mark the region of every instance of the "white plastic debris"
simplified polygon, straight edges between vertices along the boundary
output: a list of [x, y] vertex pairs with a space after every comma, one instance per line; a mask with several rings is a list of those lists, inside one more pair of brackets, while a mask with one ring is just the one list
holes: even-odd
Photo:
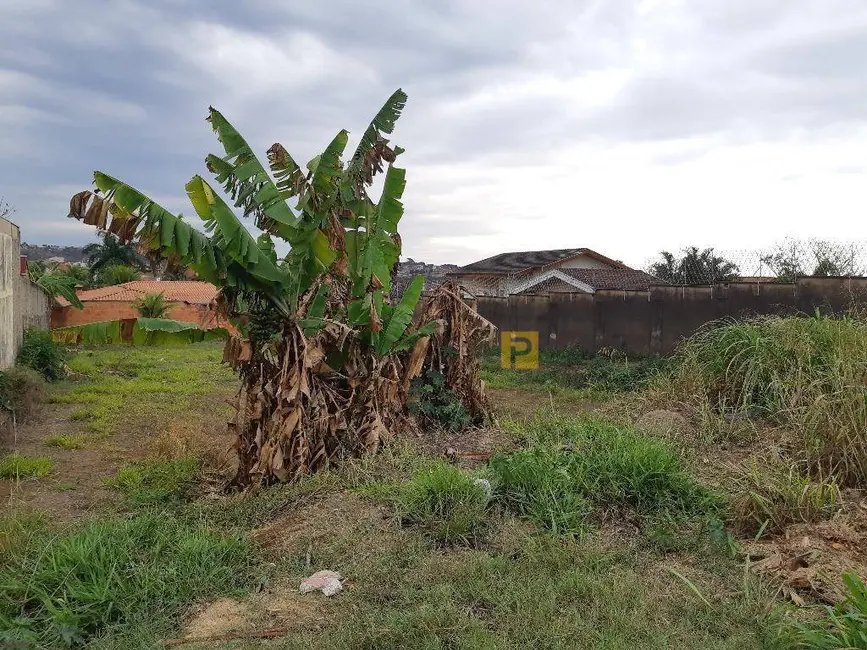
[[341, 574], [334, 571], [326, 570], [322, 570], [313, 574], [304, 580], [300, 586], [300, 593], [305, 594], [315, 591], [319, 591], [329, 597], [339, 594], [343, 589]]
[[485, 479], [477, 478], [473, 480], [476, 485], [480, 486], [485, 493], [487, 499], [490, 499], [492, 495], [492, 487], [489, 481]]

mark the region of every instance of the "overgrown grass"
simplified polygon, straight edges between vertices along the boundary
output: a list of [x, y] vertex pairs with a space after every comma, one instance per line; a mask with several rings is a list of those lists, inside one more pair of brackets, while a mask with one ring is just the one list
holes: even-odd
[[[375, 534], [363, 524], [331, 536], [312, 549], [316, 568], [337, 567], [352, 580], [346, 592], [328, 602], [328, 613], [280, 640], [239, 645], [244, 648], [318, 649], [328, 647], [393, 650], [406, 648], [520, 650], [527, 648], [602, 648], [607, 650], [689, 648], [713, 649], [775, 648], [763, 609], [769, 595], [743, 586], [735, 564], [717, 555], [691, 559], [691, 567], [681, 569], [707, 601], [707, 605], [670, 572], [655, 568], [653, 557], [637, 550], [607, 546], [599, 540], [562, 540], [511, 517], [492, 513], [485, 543], [477, 548], [432, 548], [418, 529], [411, 527]], [[309, 572], [303, 550], [285, 559], [286, 569], [295, 577]]]
[[791, 637], [795, 647], [819, 650], [867, 650], [867, 587], [858, 575], [852, 573], [844, 575], [843, 580], [848, 592], [843, 602], [834, 607], [825, 607], [823, 614], [818, 620], [801, 621], [794, 623]]
[[41, 456], [28, 456], [17, 453], [13, 453], [0, 459], [0, 478], [5, 479], [36, 479], [41, 478], [49, 474], [53, 467], [53, 462], [50, 458]]
[[493, 388], [535, 388], [556, 394], [580, 392], [580, 397], [597, 397], [612, 393], [642, 390], [659, 374], [666, 371], [670, 365], [669, 359], [654, 357], [630, 358], [622, 353], [610, 351], [594, 356], [574, 347], [564, 350], [545, 350], [540, 353], [540, 369], [531, 371], [519, 371], [501, 368], [500, 357], [491, 353], [486, 356], [482, 368], [482, 375], [487, 385]]
[[36, 371], [24, 366], [16, 366], [0, 372], [0, 416], [4, 410], [12, 413], [17, 421], [24, 421], [36, 411], [45, 396], [45, 382], [41, 375]]
[[200, 459], [188, 457], [175, 459], [151, 458], [127, 465], [118, 470], [116, 476], [106, 480], [106, 485], [122, 493], [130, 504], [140, 505], [162, 504], [180, 500], [196, 482], [196, 477], [201, 465]]
[[82, 448], [86, 442], [86, 436], [80, 435], [74, 435], [60, 434], [46, 438], [44, 442], [45, 446], [65, 449], [70, 450], [74, 450]]
[[679, 351], [677, 371], [662, 387], [672, 398], [685, 401], [695, 409], [708, 409], [721, 414], [732, 413], [763, 417], [793, 432], [795, 439], [792, 461], [806, 463], [810, 471], [826, 476], [834, 475], [847, 484], [863, 484], [867, 479], [867, 402], [864, 391], [867, 380], [867, 321], [854, 317], [789, 317], [773, 316], [721, 325], [701, 332], [685, 342]]
[[497, 455], [491, 461], [498, 498], [509, 507], [560, 534], [580, 535], [587, 531], [587, 516], [591, 508], [630, 508], [641, 514], [693, 514], [710, 510], [718, 506], [717, 499], [696, 484], [686, 471], [677, 453], [662, 440], [642, 435], [627, 427], [592, 418], [559, 418], [555, 416], [540, 416], [528, 423], [511, 425], [515, 433], [528, 439], [528, 448], [517, 452]]
[[72, 419], [87, 422], [87, 430], [100, 435], [112, 435], [123, 429], [146, 426], [150, 429], [167, 425], [170, 420], [193, 411], [202, 398], [222, 390], [230, 391], [237, 381], [230, 368], [221, 364], [221, 348], [219, 344], [202, 343], [191, 345], [154, 348], [110, 347], [83, 350], [69, 359], [69, 367], [85, 381], [64, 382], [53, 398], [56, 403], [80, 405], [72, 414]]
[[455, 466], [444, 463], [440, 463], [429, 469], [418, 473], [409, 481], [397, 488], [396, 501], [399, 517], [402, 523], [419, 526], [434, 540], [442, 544], [471, 543], [486, 527], [485, 512], [489, 499], [487, 492], [469, 475]]
[[[19, 525], [1, 559], [0, 576], [4, 596], [0, 600], [0, 642], [22, 641], [41, 648], [76, 646], [102, 636], [115, 640], [106, 647], [153, 647], [159, 636], [177, 624], [176, 618], [183, 608], [199, 599], [250, 586], [255, 554], [244, 536], [214, 531], [201, 521], [181, 520], [170, 514], [149, 513], [126, 519], [107, 519], [92, 521], [61, 533], [30, 523]], [[6, 521], [4, 528], [15, 530], [14, 522]]]
[[787, 465], [780, 458], [761, 463], [757, 461], [748, 469], [743, 469], [732, 478], [732, 496], [730, 505], [735, 524], [742, 532], [752, 535], [759, 532], [779, 533], [792, 523], [810, 523], [829, 518], [842, 507], [839, 487], [833, 479], [814, 479], [793, 465]]

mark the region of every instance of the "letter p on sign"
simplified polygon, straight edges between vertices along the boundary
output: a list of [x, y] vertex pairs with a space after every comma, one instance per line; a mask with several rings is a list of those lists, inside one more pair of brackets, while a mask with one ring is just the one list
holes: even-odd
[[501, 366], [506, 369], [527, 370], [535, 370], [539, 368], [538, 355], [539, 335], [537, 331], [501, 331]]

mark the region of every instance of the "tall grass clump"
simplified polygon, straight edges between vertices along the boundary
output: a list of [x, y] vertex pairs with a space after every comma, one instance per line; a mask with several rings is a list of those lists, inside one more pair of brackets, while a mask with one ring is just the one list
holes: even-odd
[[215, 532], [200, 522], [182, 521], [168, 514], [149, 514], [127, 519], [95, 520], [68, 531], [57, 533], [45, 528], [35, 529], [4, 553], [0, 574], [4, 597], [0, 599], [0, 644], [20, 642], [20, 646], [45, 648], [78, 646], [105, 634], [131, 637], [140, 642], [143, 632], [162, 633], [175, 624], [174, 618], [197, 600], [242, 587], [249, 582], [254, 555], [248, 542], [239, 536]]
[[491, 461], [498, 498], [509, 507], [560, 534], [579, 535], [587, 530], [587, 516], [592, 508], [629, 508], [641, 514], [652, 515], [664, 513], [672, 515], [696, 514], [715, 507], [715, 499], [698, 486], [686, 471], [679, 456], [665, 441], [639, 434], [630, 427], [622, 426], [597, 418], [559, 418], [555, 416], [543, 416], [527, 424], [517, 425], [528, 444], [527, 448], [516, 452], [497, 455]]
[[426, 534], [439, 543], [446, 544], [471, 542], [485, 527], [485, 512], [489, 498], [486, 489], [458, 467], [445, 463], [439, 463], [431, 468], [417, 472], [410, 481], [400, 486], [397, 491], [397, 508], [402, 523], [419, 526]]
[[843, 576], [843, 581], [847, 590], [846, 598], [835, 607], [826, 606], [824, 616], [817, 620], [794, 622], [792, 638], [793, 646], [799, 648], [810, 648], [814, 650], [867, 650], [867, 586], [857, 574], [850, 573]]
[[683, 343], [679, 351], [676, 369], [661, 387], [674, 398], [682, 400], [697, 410], [708, 409], [723, 415], [738, 413], [760, 416], [796, 434], [792, 461], [806, 462], [810, 471], [826, 476], [835, 475], [845, 484], [858, 485], [867, 481], [867, 320], [858, 316], [835, 317], [818, 315], [811, 317], [773, 316], [723, 324], [703, 330]]

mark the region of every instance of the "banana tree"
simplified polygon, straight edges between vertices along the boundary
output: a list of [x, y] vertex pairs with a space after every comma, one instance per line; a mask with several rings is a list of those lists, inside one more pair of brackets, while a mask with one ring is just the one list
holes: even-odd
[[[94, 176], [95, 190], [82, 191], [70, 199], [70, 216], [117, 236], [121, 243], [133, 242], [150, 253], [194, 269], [198, 276], [221, 288], [216, 305], [241, 333], [227, 342], [223, 359], [236, 368], [242, 380], [232, 427], [238, 435], [239, 466], [236, 484], [275, 479], [288, 480], [323, 466], [332, 459], [375, 449], [397, 429], [406, 425], [407, 371], [418, 373], [417, 363], [409, 368], [400, 354], [435, 332], [437, 321], [410, 326], [424, 279], [417, 276], [396, 305], [387, 298], [402, 246], [397, 228], [404, 211], [405, 170], [394, 164], [403, 150], [387, 140], [406, 103], [405, 92], [396, 90], [368, 125], [351, 157], [343, 161], [349, 133], [342, 129], [303, 171], [282, 145], [274, 144], [267, 152], [268, 169], [255, 155], [246, 141], [220, 112], [211, 107], [207, 119], [222, 146], [224, 155], [208, 154], [205, 165], [215, 179], [215, 186], [196, 175], [185, 186], [192, 208], [202, 222], [199, 230], [180, 214], [174, 214], [123, 181], [97, 170]], [[377, 174], [385, 173], [381, 196], [376, 200], [368, 193]], [[288, 254], [279, 257], [274, 240], [288, 243]], [[242, 220], [248, 219], [261, 234], [255, 237]]]

